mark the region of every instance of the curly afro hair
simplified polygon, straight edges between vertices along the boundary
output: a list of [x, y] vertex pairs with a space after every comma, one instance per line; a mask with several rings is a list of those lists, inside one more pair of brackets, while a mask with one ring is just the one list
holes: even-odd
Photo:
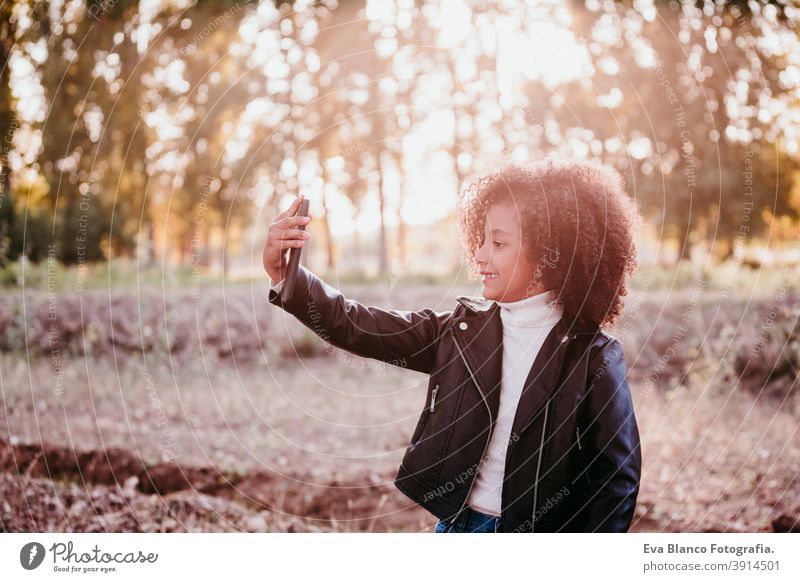
[[463, 243], [462, 250], [473, 280], [479, 274], [474, 254], [483, 244], [486, 211], [493, 203], [513, 203], [519, 215], [526, 255], [544, 289], [555, 289], [565, 315], [571, 321], [603, 327], [614, 326], [624, 304], [621, 298], [628, 293], [626, 278], [634, 273], [638, 265], [634, 239], [642, 225], [642, 219], [634, 202], [626, 193], [622, 176], [609, 166], [590, 161], [546, 159], [529, 165], [505, 164], [469, 182], [459, 198], [458, 224]]

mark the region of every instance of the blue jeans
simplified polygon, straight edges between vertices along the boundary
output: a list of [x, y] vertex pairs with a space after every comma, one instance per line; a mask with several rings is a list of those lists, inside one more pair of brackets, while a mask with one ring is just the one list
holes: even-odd
[[455, 523], [451, 524], [443, 520], [439, 520], [435, 528], [435, 533], [496, 533], [501, 530], [501, 517], [489, 515], [479, 512], [467, 506], [463, 510]]

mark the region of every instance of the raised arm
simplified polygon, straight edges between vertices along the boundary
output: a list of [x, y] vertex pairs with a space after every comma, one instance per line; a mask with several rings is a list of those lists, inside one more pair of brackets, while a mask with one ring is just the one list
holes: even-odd
[[366, 306], [346, 298], [336, 289], [324, 282], [303, 266], [299, 266], [291, 300], [285, 303], [280, 293], [287, 270], [287, 251], [294, 247], [302, 247], [311, 235], [297, 227], [308, 223], [312, 213], [307, 218], [295, 216], [303, 198], [302, 194], [295, 199], [287, 210], [278, 215], [270, 226], [263, 253], [264, 268], [270, 277], [269, 302], [289, 312], [319, 336], [335, 346], [360, 356], [376, 359], [398, 366], [430, 374], [435, 366], [436, 343], [453, 312], [438, 312], [428, 309], [413, 311], [386, 310]]
[[584, 531], [593, 532], [627, 532], [633, 518], [639, 487], [642, 463], [639, 432], [634, 412], [631, 394], [627, 381], [627, 367], [621, 343], [613, 338], [597, 354], [590, 365], [593, 381], [587, 390], [583, 417], [585, 421], [585, 458], [588, 464], [589, 491], [587, 497], [588, 511]]
[[438, 339], [453, 312], [438, 312], [428, 309], [413, 311], [385, 310], [345, 298], [341, 292], [323, 281], [306, 268], [301, 265], [298, 270], [294, 291], [290, 301], [284, 303], [279, 290], [282, 282], [274, 283], [269, 292], [269, 302], [284, 309], [320, 337], [335, 346], [357, 355], [383, 361], [398, 366], [429, 374], [434, 370], [436, 362], [436, 348]]

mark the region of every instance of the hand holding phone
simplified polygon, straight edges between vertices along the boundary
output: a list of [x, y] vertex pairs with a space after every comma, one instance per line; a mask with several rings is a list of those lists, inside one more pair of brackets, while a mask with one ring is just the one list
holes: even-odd
[[301, 206], [304, 200], [303, 194], [299, 194], [292, 202], [289, 208], [277, 215], [269, 227], [263, 250], [263, 266], [273, 283], [281, 282], [286, 283], [289, 260], [287, 260], [287, 250], [294, 250], [298, 256], [295, 263], [299, 262], [299, 252], [306, 242], [311, 238], [311, 234], [305, 231], [305, 225], [313, 218], [307, 208], [302, 209], [304, 216], [300, 215]]
[[[290, 249], [285, 281], [281, 290], [282, 301], [286, 302], [290, 300], [293, 292], [303, 246], [298, 246]], [[300, 217], [304, 217], [308, 216], [309, 206], [309, 200], [303, 197], [298, 210], [295, 216]], [[306, 226], [305, 224], [300, 224], [296, 226], [299, 230], [304, 231]]]

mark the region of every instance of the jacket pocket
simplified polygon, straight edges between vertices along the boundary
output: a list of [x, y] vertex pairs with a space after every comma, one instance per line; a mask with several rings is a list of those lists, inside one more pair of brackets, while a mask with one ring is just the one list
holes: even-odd
[[435, 411], [437, 394], [439, 390], [439, 385], [437, 382], [431, 391], [431, 395], [430, 402], [426, 402], [426, 406], [421, 415], [416, 428], [411, 438], [412, 444], [416, 444], [421, 436], [427, 424], [430, 417], [433, 413]]

